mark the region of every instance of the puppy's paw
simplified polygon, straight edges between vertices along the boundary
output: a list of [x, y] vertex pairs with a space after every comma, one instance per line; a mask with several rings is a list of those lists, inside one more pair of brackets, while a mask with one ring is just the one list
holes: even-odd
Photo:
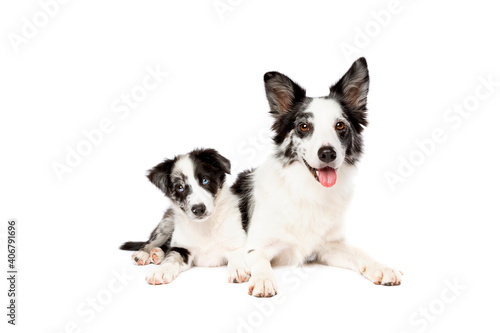
[[150, 258], [151, 262], [158, 265], [159, 264], [162, 262], [165, 256], [165, 252], [160, 248], [158, 247], [156, 247], [151, 250]]
[[132, 256], [133, 261], [138, 265], [146, 265], [150, 263], [150, 257], [149, 253], [141, 250], [139, 251], [134, 253]]
[[389, 286], [400, 285], [401, 283], [403, 273], [401, 271], [379, 264], [374, 264], [370, 265], [366, 265], [361, 268], [361, 274], [371, 281], [375, 284]]
[[178, 272], [175, 268], [170, 266], [171, 265], [161, 265], [163, 266], [155, 267], [151, 272], [150, 271], [146, 277], [146, 281], [150, 284], [152, 285], [156, 285], [167, 284], [173, 281], [176, 277], [178, 273]]
[[247, 270], [246, 268], [242, 267], [238, 268], [229, 268], [228, 271], [228, 282], [231, 283], [240, 283], [247, 282], [250, 278], [250, 274]]
[[277, 289], [275, 279], [271, 276], [262, 275], [256, 277], [252, 276], [249, 281], [249, 295], [252, 295], [256, 297], [271, 297], [277, 295]]

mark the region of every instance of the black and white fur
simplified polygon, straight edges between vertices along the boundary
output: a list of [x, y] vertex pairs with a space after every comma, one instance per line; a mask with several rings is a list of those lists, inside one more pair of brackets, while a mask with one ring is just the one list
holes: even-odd
[[166, 160], [149, 171], [148, 178], [155, 185], [172, 201], [173, 205], [167, 211], [147, 242], [128, 242], [122, 245], [121, 250], [139, 250], [131, 256], [137, 264], [144, 265], [152, 262], [159, 265], [147, 275], [146, 280], [153, 285], [169, 283], [182, 272], [193, 266], [215, 266], [228, 265], [228, 282], [246, 282], [249, 277], [245, 263], [245, 249], [246, 234], [243, 228], [238, 203], [238, 197], [231, 192], [226, 182], [226, 174], [230, 174], [230, 161], [212, 149], [197, 149], [187, 154]]
[[264, 77], [266, 92], [274, 122], [273, 128], [275, 152], [257, 169], [240, 174], [232, 189], [240, 198], [240, 207], [244, 224], [248, 226], [247, 251], [247, 262], [251, 272], [249, 294], [260, 297], [270, 297], [278, 292], [271, 264], [300, 264], [312, 259], [319, 263], [346, 268], [359, 272], [375, 284], [398, 285], [401, 281], [401, 273], [376, 261], [359, 249], [345, 243], [343, 233], [343, 218], [354, 190], [353, 180], [357, 163], [362, 153], [363, 144], [362, 135], [363, 128], [367, 125], [366, 108], [369, 78], [366, 60], [360, 57], [337, 83], [330, 88], [330, 93], [327, 97], [311, 98], [306, 96], [305, 90], [284, 75], [276, 72], [266, 73]]

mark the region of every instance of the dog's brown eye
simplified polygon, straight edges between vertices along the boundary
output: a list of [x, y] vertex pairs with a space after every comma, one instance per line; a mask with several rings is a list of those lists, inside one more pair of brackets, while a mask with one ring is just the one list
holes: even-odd
[[179, 185], [176, 186], [176, 190], [179, 194], [180, 193], [184, 191], [184, 187], [183, 186], [179, 184]]
[[309, 131], [309, 125], [305, 123], [300, 123], [299, 126], [300, 131], [305, 132]]
[[338, 122], [336, 125], [336, 129], [339, 130], [343, 130], [345, 128], [345, 124], [342, 122]]

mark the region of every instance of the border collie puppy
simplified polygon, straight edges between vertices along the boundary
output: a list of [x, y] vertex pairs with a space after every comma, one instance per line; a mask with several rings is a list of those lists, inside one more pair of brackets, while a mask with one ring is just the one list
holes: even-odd
[[228, 265], [228, 282], [247, 282], [249, 276], [245, 264], [245, 248], [246, 234], [243, 228], [238, 203], [238, 197], [232, 193], [225, 182], [226, 174], [230, 174], [230, 161], [213, 149], [197, 149], [187, 154], [168, 159], [149, 170], [148, 178], [155, 185], [174, 203], [167, 211], [147, 242], [128, 242], [119, 247], [124, 250], [139, 250], [131, 256], [137, 264], [144, 265], [152, 262], [159, 265], [149, 273], [146, 279], [151, 285], [170, 283], [182, 272], [193, 266], [215, 266]]
[[258, 169], [241, 173], [231, 190], [241, 197], [239, 205], [244, 223], [248, 228], [247, 243], [247, 261], [251, 274], [248, 294], [259, 297], [270, 297], [278, 292], [271, 264], [301, 264], [314, 258], [317, 263], [346, 268], [360, 273], [375, 284], [390, 285], [400, 285], [401, 273], [376, 261], [359, 249], [345, 243], [342, 230], [344, 215], [353, 193], [353, 177], [363, 149], [362, 132], [367, 123], [367, 96], [369, 85], [369, 76], [366, 60], [360, 57], [337, 83], [330, 87], [329, 96], [312, 98], [306, 96], [306, 91], [286, 76], [277, 72], [268, 72], [264, 76], [266, 94], [274, 120], [273, 124], [275, 151]]

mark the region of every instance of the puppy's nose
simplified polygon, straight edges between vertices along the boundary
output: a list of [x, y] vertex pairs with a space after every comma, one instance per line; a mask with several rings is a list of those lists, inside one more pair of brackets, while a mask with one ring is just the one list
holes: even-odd
[[325, 147], [321, 147], [318, 151], [318, 156], [320, 160], [321, 161], [327, 163], [334, 161], [336, 158], [336, 154], [335, 149], [331, 146], [323, 146]]
[[198, 217], [202, 216], [205, 212], [206, 210], [206, 206], [203, 204], [199, 204], [192, 206], [191, 210], [194, 215]]

